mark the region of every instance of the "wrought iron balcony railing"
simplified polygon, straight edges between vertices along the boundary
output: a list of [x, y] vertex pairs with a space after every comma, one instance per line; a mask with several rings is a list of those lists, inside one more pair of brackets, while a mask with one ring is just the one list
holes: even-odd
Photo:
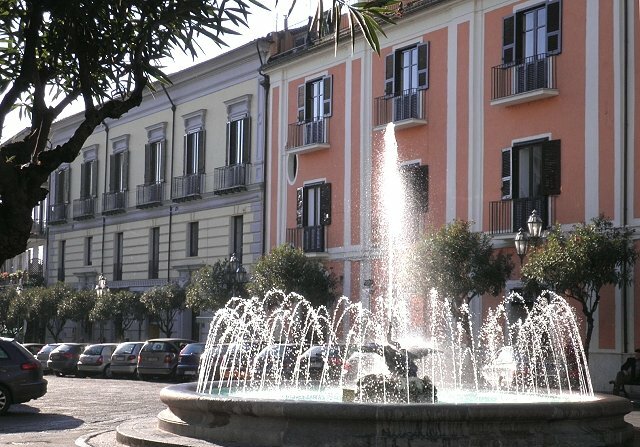
[[308, 226], [310, 227], [294, 228], [288, 228], [286, 234], [286, 242], [296, 248], [302, 248], [305, 253], [312, 252], [322, 252], [326, 251], [325, 242], [325, 226]]
[[115, 192], [109, 192], [103, 193], [103, 214], [112, 214], [124, 212], [126, 209], [126, 191], [117, 191]]
[[46, 231], [46, 227], [47, 223], [46, 220], [40, 219], [33, 219], [31, 231], [31, 233], [30, 233], [32, 237], [41, 237], [45, 235]]
[[426, 123], [426, 107], [427, 91], [422, 89], [409, 89], [396, 96], [386, 96], [375, 98], [375, 121], [374, 123], [375, 127], [383, 126], [391, 122], [397, 123], [404, 122], [405, 127], [422, 124]]
[[205, 174], [190, 174], [180, 177], [176, 177], [172, 179], [172, 201], [182, 201], [200, 198], [204, 189]]
[[555, 204], [555, 196], [548, 197], [528, 198], [489, 202], [489, 234], [499, 234], [516, 233], [520, 228], [527, 229], [527, 220], [535, 208], [543, 222], [543, 228], [549, 227], [552, 223], [552, 211]]
[[73, 219], [76, 220], [87, 219], [95, 217], [95, 209], [96, 201], [94, 197], [85, 198], [75, 199], [73, 202]]
[[492, 84], [491, 95], [492, 101], [542, 90], [551, 90], [547, 96], [557, 95], [556, 70], [556, 55], [540, 54], [514, 63], [504, 64], [496, 66], [492, 68]]
[[160, 205], [164, 198], [164, 182], [157, 182], [157, 183], [138, 185], [136, 192], [136, 208], [142, 208]]
[[58, 224], [67, 222], [67, 212], [68, 204], [64, 203], [59, 203], [57, 204], [53, 204], [49, 206], [49, 218], [48, 220], [50, 224]]
[[248, 176], [247, 176], [249, 165], [245, 164], [237, 164], [216, 168], [214, 171], [214, 194], [225, 194], [245, 190], [248, 182]]
[[297, 152], [306, 151], [310, 151], [329, 147], [329, 118], [322, 117], [308, 122], [301, 122], [289, 124], [288, 129], [287, 150]]

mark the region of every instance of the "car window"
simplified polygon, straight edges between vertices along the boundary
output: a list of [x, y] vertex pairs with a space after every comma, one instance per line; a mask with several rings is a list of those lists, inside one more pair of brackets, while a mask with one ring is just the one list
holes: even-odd
[[134, 351], [136, 347], [136, 343], [128, 343], [118, 347], [115, 352], [117, 354], [132, 354]]
[[186, 346], [185, 347], [181, 352], [183, 354], [201, 354], [204, 350], [204, 344], [196, 343], [198, 344], [190, 344]]
[[159, 352], [177, 352], [176, 347], [169, 343], [165, 342], [153, 342], [146, 345], [143, 349], [144, 351]]
[[88, 347], [84, 352], [85, 355], [99, 355], [102, 353], [103, 347], [101, 346], [90, 346], [92, 347]]
[[1, 347], [0, 348], [0, 360], [4, 360], [9, 359], [9, 356], [7, 352]]

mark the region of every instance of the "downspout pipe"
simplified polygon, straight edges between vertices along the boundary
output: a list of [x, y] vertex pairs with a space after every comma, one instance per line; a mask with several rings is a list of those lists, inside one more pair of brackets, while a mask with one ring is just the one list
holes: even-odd
[[267, 222], [266, 224], [267, 212], [267, 189], [268, 167], [268, 128], [270, 79], [268, 75], [263, 72], [263, 68], [265, 63], [262, 58], [260, 47], [261, 38], [256, 41], [256, 47], [260, 63], [258, 71], [262, 78], [259, 82], [264, 90], [264, 106], [263, 129], [264, 152], [263, 187], [262, 185], [263, 195], [262, 199], [263, 203], [262, 216], [262, 251], [261, 255], [266, 254]]
[[[104, 194], [107, 190], [108, 164], [109, 156], [108, 157], [109, 143], [109, 134], [110, 128], [104, 120], [102, 123], [104, 127], [105, 131], [105, 153], [104, 172], [103, 192]], [[101, 249], [101, 274], [105, 275], [104, 274], [104, 254], [105, 246], [106, 224], [106, 218], [103, 213], [102, 220], [102, 226]]]
[[[171, 105], [172, 118], [171, 119], [171, 162], [169, 182], [172, 181], [174, 174], [174, 153], [175, 131], [175, 120], [176, 106], [169, 94], [164, 84], [162, 84], [163, 90]], [[171, 259], [172, 231], [173, 209], [173, 205], [170, 201], [169, 210], [168, 239], [167, 264], [167, 282], [170, 282], [171, 264]], [[169, 187], [170, 193], [172, 189]]]
[[[629, 141], [628, 134], [629, 117], [628, 106], [628, 86], [629, 78], [628, 74], [629, 64], [629, 36], [630, 28], [628, 24], [629, 19], [628, 10], [628, 1], [623, 1], [623, 40], [624, 38], [622, 77], [623, 90], [622, 97], [623, 120], [622, 143], [623, 170], [622, 201], [622, 227], [628, 226], [628, 170], [627, 166], [628, 162]], [[625, 283], [622, 289], [623, 323], [623, 352], [629, 352], [629, 337], [628, 310], [629, 302], [628, 293], [629, 285]], [[623, 273], [624, 278], [627, 274], [627, 264], [622, 265]]]

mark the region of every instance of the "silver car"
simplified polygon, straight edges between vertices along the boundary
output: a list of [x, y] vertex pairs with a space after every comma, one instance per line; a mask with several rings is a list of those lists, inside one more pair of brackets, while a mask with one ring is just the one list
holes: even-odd
[[35, 356], [40, 363], [42, 367], [44, 374], [48, 374], [52, 373], [51, 367], [50, 369], [47, 364], [50, 355], [53, 350], [61, 344], [58, 343], [50, 343], [41, 348]]
[[141, 349], [138, 359], [137, 369], [139, 378], [144, 379], [152, 377], [163, 377], [175, 380], [177, 366], [181, 349], [189, 343], [195, 343], [191, 340], [178, 338], [160, 338], [148, 340]]
[[104, 343], [102, 344], [95, 344], [87, 346], [79, 358], [77, 363], [78, 375], [81, 376], [89, 375], [94, 376], [101, 376], [105, 378], [111, 378], [111, 371], [110, 367], [112, 355], [118, 344], [113, 343]]
[[111, 374], [115, 377], [120, 377], [124, 376], [135, 377], [137, 376], [137, 362], [139, 353], [145, 342], [123, 342], [118, 345], [111, 358]]

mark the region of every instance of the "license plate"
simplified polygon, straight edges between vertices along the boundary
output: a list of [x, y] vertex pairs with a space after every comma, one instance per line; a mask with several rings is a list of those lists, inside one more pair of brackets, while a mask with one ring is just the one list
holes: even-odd
[[194, 371], [185, 371], [184, 373], [185, 375], [194, 376], [196, 375], [196, 372]]
[[156, 357], [147, 357], [146, 359], [147, 361], [154, 362], [158, 360], [158, 358]]
[[124, 355], [117, 355], [116, 357], [115, 355], [115, 360], [120, 361], [124, 361], [125, 358]]

